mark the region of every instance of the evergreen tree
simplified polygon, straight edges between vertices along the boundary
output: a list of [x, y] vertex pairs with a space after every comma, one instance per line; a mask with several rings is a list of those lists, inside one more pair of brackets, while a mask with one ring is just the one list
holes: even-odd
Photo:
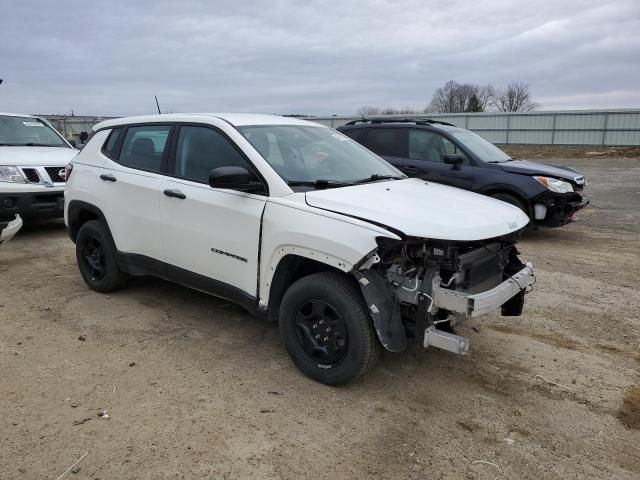
[[477, 95], [474, 93], [469, 98], [466, 110], [468, 112], [481, 112], [484, 110], [482, 105]]

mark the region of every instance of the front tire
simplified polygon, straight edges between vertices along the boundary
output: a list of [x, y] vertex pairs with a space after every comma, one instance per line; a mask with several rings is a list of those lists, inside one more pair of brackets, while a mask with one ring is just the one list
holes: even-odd
[[513, 195], [506, 193], [497, 193], [489, 195], [493, 198], [510, 204], [517, 207], [521, 210], [528, 216], [529, 216], [526, 208], [524, 203], [520, 199]]
[[93, 220], [83, 224], [78, 233], [76, 240], [76, 256], [79, 269], [84, 281], [91, 289], [103, 293], [111, 292], [123, 288], [127, 280], [127, 275], [119, 269], [117, 263], [115, 246], [109, 233], [101, 221]]
[[280, 309], [279, 322], [281, 337], [290, 356], [297, 367], [307, 376], [319, 382], [329, 385], [341, 385], [346, 384], [364, 375], [376, 362], [380, 354], [381, 348], [357, 285], [347, 277], [336, 272], [321, 272], [303, 278], [295, 282], [284, 295]]

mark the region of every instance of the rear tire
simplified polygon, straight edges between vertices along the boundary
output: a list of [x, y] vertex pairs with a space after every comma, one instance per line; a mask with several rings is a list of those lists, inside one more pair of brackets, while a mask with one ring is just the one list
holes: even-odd
[[319, 382], [329, 385], [341, 385], [346, 384], [362, 376], [376, 363], [381, 351], [381, 347], [357, 286], [347, 277], [336, 272], [321, 272], [302, 278], [291, 285], [284, 295], [280, 308], [279, 322], [281, 337], [290, 356], [297, 367], [307, 376]]
[[117, 264], [116, 249], [110, 234], [101, 221], [91, 220], [81, 226], [76, 239], [76, 256], [79, 269], [84, 281], [91, 289], [103, 293], [111, 292], [123, 288], [126, 284], [128, 276], [120, 270]]

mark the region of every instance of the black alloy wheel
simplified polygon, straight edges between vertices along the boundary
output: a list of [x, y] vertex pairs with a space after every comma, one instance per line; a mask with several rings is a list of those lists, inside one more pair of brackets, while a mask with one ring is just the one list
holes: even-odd
[[312, 299], [302, 303], [298, 308], [295, 317], [293, 318], [298, 348], [313, 362], [320, 366], [333, 367], [339, 364], [345, 357], [348, 346], [348, 333], [343, 319], [333, 306], [324, 301], [317, 299]]
[[105, 253], [100, 238], [95, 235], [89, 235], [83, 239], [82, 245], [80, 247], [80, 253], [85, 262], [85, 266], [91, 274], [94, 281], [99, 281], [103, 279], [105, 275]]

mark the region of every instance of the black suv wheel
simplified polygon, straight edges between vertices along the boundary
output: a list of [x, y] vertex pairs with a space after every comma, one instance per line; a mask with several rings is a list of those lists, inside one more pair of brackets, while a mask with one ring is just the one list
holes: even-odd
[[528, 216], [527, 210], [523, 202], [518, 198], [513, 195], [506, 193], [498, 192], [500, 193], [496, 193], [489, 195], [493, 198], [510, 204], [517, 207], [521, 210]]
[[304, 374], [315, 380], [328, 385], [340, 385], [348, 383], [365, 374], [375, 363], [379, 357], [381, 348], [357, 286], [345, 276], [332, 272], [321, 272], [303, 278], [294, 283], [285, 294], [280, 307], [279, 323], [282, 339], [289, 354], [296, 365]]
[[125, 286], [128, 276], [118, 268], [116, 257], [116, 250], [109, 232], [100, 221], [92, 220], [83, 224], [78, 233], [76, 240], [76, 257], [80, 272], [84, 280], [91, 289], [104, 293], [119, 289]]

